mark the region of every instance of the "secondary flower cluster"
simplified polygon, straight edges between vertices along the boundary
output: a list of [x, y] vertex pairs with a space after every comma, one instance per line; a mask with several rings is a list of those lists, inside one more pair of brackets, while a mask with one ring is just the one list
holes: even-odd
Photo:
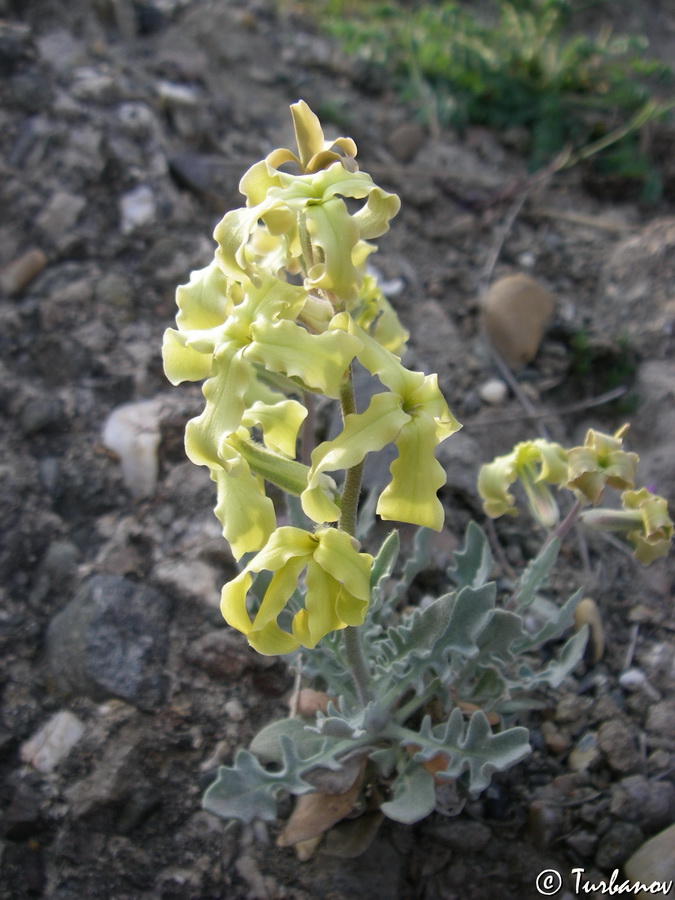
[[[532, 515], [547, 528], [554, 528], [559, 520], [559, 509], [550, 489], [551, 485], [572, 490], [579, 504], [596, 506], [581, 513], [582, 520], [589, 526], [622, 533], [634, 549], [634, 556], [645, 565], [668, 554], [673, 535], [673, 523], [668, 514], [667, 501], [644, 487], [635, 490], [637, 455], [623, 450], [622, 443], [628, 426], [624, 426], [612, 436], [590, 429], [583, 445], [566, 450], [559, 444], [541, 439], [518, 444], [511, 453], [497, 458], [481, 468], [478, 486], [486, 514], [494, 518], [504, 514], [516, 515], [515, 497], [508, 488], [518, 480], [523, 486]], [[621, 491], [621, 509], [597, 508], [608, 487]]]
[[[325, 525], [339, 520], [341, 495], [329, 472], [349, 469], [391, 441], [398, 448], [389, 483], [380, 496], [376, 512], [382, 517], [441, 529], [444, 511], [435, 493], [446, 479], [434, 455], [436, 445], [460, 427], [450, 412], [434, 377], [409, 371], [399, 361], [407, 336], [392, 308], [366, 268], [372, 239], [384, 234], [400, 205], [398, 197], [379, 188], [355, 163], [356, 147], [349, 138], [326, 141], [316, 117], [302, 100], [291, 107], [299, 152], [278, 149], [246, 172], [240, 184], [247, 206], [228, 212], [214, 231], [217, 244], [214, 261], [178, 289], [176, 328], [166, 330], [163, 346], [165, 372], [172, 383], [204, 380], [205, 411], [186, 425], [186, 452], [194, 463], [207, 466], [219, 492], [215, 510], [236, 558], [258, 551], [240, 575], [223, 589], [222, 610], [228, 622], [248, 635], [250, 642], [263, 653], [289, 652], [301, 644], [312, 647], [327, 631], [362, 622], [368, 600], [367, 585], [371, 557], [358, 551], [349, 536]], [[364, 412], [346, 414], [342, 433], [314, 449], [309, 467], [296, 460], [297, 436], [308, 411], [303, 400], [310, 393], [340, 399], [355, 359], [384, 386]], [[266, 480], [299, 497], [306, 515], [319, 527], [315, 534], [298, 529], [276, 528], [275, 509], [265, 490]], [[276, 623], [306, 568], [306, 605], [293, 617], [290, 633]], [[245, 599], [254, 573], [265, 569], [274, 575], [252, 620]]]

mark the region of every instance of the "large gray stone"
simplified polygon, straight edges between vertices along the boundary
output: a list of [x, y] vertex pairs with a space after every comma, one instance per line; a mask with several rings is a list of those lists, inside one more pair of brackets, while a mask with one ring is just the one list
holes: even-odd
[[163, 703], [168, 685], [164, 669], [168, 649], [169, 601], [163, 594], [153, 588], [116, 576], [97, 575], [84, 583], [74, 598], [50, 623], [47, 636], [48, 660], [57, 688], [67, 695], [86, 695], [97, 701], [112, 697], [122, 698], [142, 709], [152, 709]]
[[628, 337], [631, 342], [645, 357], [665, 355], [671, 343], [672, 324], [675, 317], [675, 218], [663, 217], [648, 224], [643, 230], [621, 242], [607, 261], [602, 273], [600, 294], [593, 315], [593, 326], [595, 331], [605, 337], [616, 340]]

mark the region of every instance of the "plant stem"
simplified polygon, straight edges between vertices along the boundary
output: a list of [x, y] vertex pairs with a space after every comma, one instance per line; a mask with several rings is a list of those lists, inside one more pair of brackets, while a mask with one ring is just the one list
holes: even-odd
[[314, 395], [308, 391], [304, 391], [304, 404], [307, 411], [307, 415], [303, 423], [301, 435], [301, 461], [304, 465], [311, 466], [311, 454], [315, 444], [315, 411], [316, 407]]
[[365, 707], [372, 698], [371, 678], [368, 666], [361, 643], [359, 627], [353, 626], [348, 626], [343, 630], [345, 650], [348, 662], [362, 707]]
[[[341, 501], [341, 515], [337, 527], [353, 536], [356, 532], [358, 507], [364, 465], [364, 461], [346, 471]], [[351, 367], [346, 378], [343, 380], [340, 391], [340, 399], [343, 421], [348, 414], [357, 413]]]
[[[348, 625], [343, 631], [346, 654], [360, 701], [364, 707], [372, 697], [371, 681], [369, 668], [363, 650], [359, 628]], [[364, 464], [363, 462], [346, 471], [341, 500], [341, 513], [337, 528], [353, 536], [356, 532], [358, 507]], [[343, 422], [347, 415], [357, 412], [351, 365], [341, 385], [340, 400]]]
[[[570, 530], [577, 522], [583, 507], [582, 501], [576, 500], [564, 519], [560, 522], [556, 528], [549, 533], [538, 554], [536, 559], [538, 560], [549, 546], [553, 540], [558, 539], [562, 542]], [[523, 587], [521, 583], [505, 606], [505, 609], [510, 610], [517, 608], [519, 598]]]
[[555, 537], [557, 537], [562, 541], [572, 527], [576, 522], [583, 507], [582, 503], [577, 499], [563, 520], [551, 534], [546, 543], [547, 544]]

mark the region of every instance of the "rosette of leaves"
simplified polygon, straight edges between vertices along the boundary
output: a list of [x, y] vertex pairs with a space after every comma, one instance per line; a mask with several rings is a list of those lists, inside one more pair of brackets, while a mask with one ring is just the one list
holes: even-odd
[[240, 750], [231, 766], [222, 767], [204, 799], [204, 808], [224, 818], [275, 820], [277, 800], [282, 793], [315, 797], [316, 803], [300, 802], [281, 840], [290, 843], [318, 836], [336, 824], [335, 809], [343, 818], [359, 809], [405, 823], [418, 822], [436, 809], [444, 786], [451, 785], [461, 797], [475, 796], [489, 785], [492, 775], [519, 763], [530, 751], [527, 728], [512, 723], [518, 711], [537, 704], [537, 691], [558, 686], [583, 656], [586, 640], [585, 628], [565, 641], [556, 659], [539, 668], [536, 651], [543, 643], [558, 639], [572, 626], [577, 593], [532, 634], [523, 622], [559, 552], [555, 539], [527, 569], [517, 587], [518, 611], [507, 610], [508, 602], [498, 604], [496, 585], [488, 579], [493, 566], [488, 543], [478, 526], [470, 524], [464, 545], [447, 574], [455, 589], [400, 619], [393, 612], [393, 598], [404, 596], [415, 573], [426, 566], [426, 530], [420, 529], [413, 554], [397, 578], [392, 576], [400, 547], [396, 531], [383, 543], [371, 571], [371, 603], [362, 629], [373, 691], [366, 704], [360, 699], [339, 641], [329, 635], [311, 651], [303, 651], [302, 670], [310, 675], [324, 702], [314, 716], [300, 715], [272, 723], [257, 735], [249, 750]]

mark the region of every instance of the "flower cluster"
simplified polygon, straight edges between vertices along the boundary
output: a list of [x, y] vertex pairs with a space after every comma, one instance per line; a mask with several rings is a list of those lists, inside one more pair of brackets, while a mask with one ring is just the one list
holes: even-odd
[[[591, 504], [595, 508], [581, 511], [581, 518], [588, 526], [622, 533], [633, 547], [635, 558], [645, 565], [668, 554], [673, 535], [673, 523], [668, 514], [667, 501], [644, 487], [635, 490], [637, 455], [623, 450], [623, 438], [629, 426], [624, 426], [611, 436], [589, 428], [583, 445], [566, 450], [558, 444], [541, 439], [518, 444], [511, 453], [497, 458], [480, 470], [478, 486], [486, 514], [494, 518], [506, 514], [517, 515], [514, 495], [507, 490], [517, 480], [522, 483], [532, 515], [547, 528], [555, 528], [560, 518], [558, 506], [550, 489], [550, 485], [571, 490], [580, 506]], [[608, 487], [621, 491], [622, 509], [597, 508]]]
[[[187, 424], [186, 453], [195, 464], [207, 466], [219, 492], [215, 510], [236, 558], [257, 552], [239, 576], [223, 589], [222, 608], [226, 620], [249, 636], [250, 642], [263, 653], [289, 652], [301, 644], [312, 647], [327, 631], [362, 622], [368, 600], [364, 578], [371, 557], [358, 551], [348, 536], [323, 526], [341, 519], [341, 493], [329, 472], [348, 470], [393, 441], [399, 453], [377, 507], [379, 516], [441, 529], [444, 513], [436, 493], [446, 478], [434, 455], [436, 445], [461, 427], [449, 410], [435, 378], [407, 370], [399, 361], [408, 335], [365, 264], [375, 248], [370, 242], [384, 233], [400, 205], [398, 197], [379, 188], [355, 163], [356, 147], [348, 137], [326, 142], [317, 117], [302, 100], [291, 107], [298, 150], [277, 149], [243, 175], [240, 185], [247, 206], [228, 212], [215, 229], [215, 259], [178, 289], [176, 328], [166, 330], [163, 346], [164, 369], [171, 383], [204, 380], [205, 411]], [[308, 411], [305, 399], [312, 394], [340, 400], [351, 383], [351, 365], [356, 359], [385, 389], [375, 395], [365, 412], [345, 411], [343, 431], [314, 449], [309, 466], [296, 460], [296, 443]], [[305, 514], [319, 527], [315, 533], [277, 527], [275, 509], [264, 487], [268, 481], [300, 497]], [[276, 624], [306, 567], [306, 605], [294, 615], [290, 633]], [[257, 612], [251, 620], [245, 604], [253, 573], [264, 570], [274, 573]]]

